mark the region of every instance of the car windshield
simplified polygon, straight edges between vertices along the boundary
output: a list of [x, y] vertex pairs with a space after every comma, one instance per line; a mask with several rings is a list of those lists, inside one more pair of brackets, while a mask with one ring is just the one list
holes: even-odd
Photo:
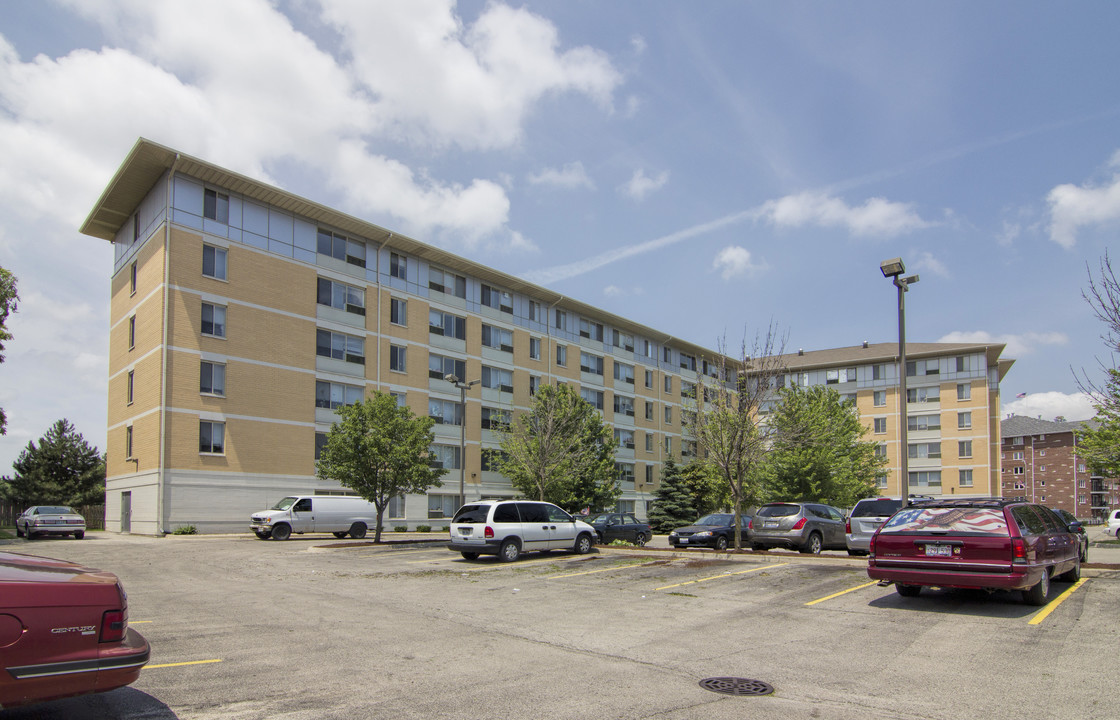
[[580, 517], [578, 518], [589, 524], [604, 523], [609, 519], [611, 513], [598, 513], [596, 514], [592, 514], [585, 517]]
[[901, 501], [888, 498], [881, 498], [872, 500], [863, 500], [858, 503], [851, 513], [851, 517], [888, 517], [894, 514], [901, 506]]
[[1009, 532], [1003, 510], [998, 508], [922, 507], [912, 507], [897, 512], [880, 530], [880, 534], [901, 533], [924, 534], [929, 533], [963, 535], [992, 536], [1008, 536]]
[[758, 510], [755, 517], [786, 517], [794, 515], [800, 512], [800, 506], [791, 504], [776, 504], [774, 505], [765, 505]]
[[712, 514], [704, 516], [694, 524], [704, 526], [720, 526], [730, 524], [732, 516], [724, 514]]
[[74, 512], [71, 508], [64, 506], [42, 506], [37, 509], [37, 514], [42, 515], [67, 514], [74, 514]]
[[290, 508], [296, 501], [296, 497], [285, 497], [279, 501], [273, 506], [269, 509], [274, 510], [286, 510]]

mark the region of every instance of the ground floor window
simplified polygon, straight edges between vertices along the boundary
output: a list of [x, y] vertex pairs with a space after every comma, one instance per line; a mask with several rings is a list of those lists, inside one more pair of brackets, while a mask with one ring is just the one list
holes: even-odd
[[428, 496], [428, 519], [435, 519], [452, 518], [458, 506], [458, 495], [433, 494]]

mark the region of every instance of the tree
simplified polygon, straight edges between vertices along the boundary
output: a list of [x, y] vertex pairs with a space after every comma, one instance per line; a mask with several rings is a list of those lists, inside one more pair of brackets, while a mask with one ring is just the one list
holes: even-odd
[[[13, 338], [7, 329], [6, 324], [9, 314], [15, 312], [18, 307], [18, 298], [16, 278], [9, 271], [0, 266], [0, 363], [4, 362], [4, 342]], [[2, 408], [0, 408], [0, 435], [6, 434], [6, 416]]]
[[[1093, 471], [1109, 477], [1120, 477], [1120, 369], [1102, 364], [1106, 378], [1103, 384], [1091, 380], [1086, 376], [1078, 381], [1081, 388], [1091, 399], [1097, 412], [1095, 428], [1086, 427], [1077, 432], [1078, 453]], [[1099, 279], [1095, 279], [1089, 270], [1089, 288], [1081, 294], [1107, 329], [1100, 337], [1112, 353], [1120, 353], [1120, 283], [1112, 269], [1107, 251], [1101, 262]]]
[[621, 494], [613, 458], [617, 446], [610, 429], [602, 422], [602, 416], [568, 384], [542, 385], [535, 394], [529, 411], [517, 417], [507, 431], [500, 431], [502, 453], [499, 460], [499, 469], [524, 496], [551, 502], [571, 511], [587, 508], [612, 508]]
[[698, 460], [694, 460], [681, 467], [680, 473], [686, 486], [692, 495], [692, 505], [697, 517], [732, 507], [732, 501], [730, 489], [727, 484], [723, 482], [717, 468], [712, 464]]
[[852, 507], [859, 499], [876, 496], [876, 476], [886, 461], [875, 454], [876, 442], [863, 440], [868, 432], [853, 404], [843, 401], [836, 390], [826, 386], [801, 387], [793, 386], [779, 391], [779, 399], [769, 420], [773, 433], [773, 442], [765, 464], [766, 499], [825, 503], [841, 507]]
[[89, 445], [68, 420], [64, 419], [55, 422], [38, 442], [30, 441], [13, 464], [14, 477], [0, 479], [0, 496], [21, 505], [46, 504], [80, 506], [104, 503], [106, 471], [104, 458], [95, 447]]
[[660, 482], [655, 499], [648, 513], [648, 521], [653, 532], [666, 533], [677, 527], [689, 524], [696, 518], [697, 513], [693, 500], [693, 491], [688, 485], [681, 468], [670, 458], [663, 464]]
[[432, 467], [429, 452], [434, 436], [431, 430], [434, 420], [428, 417], [416, 417], [408, 407], [399, 407], [396, 398], [386, 393], [374, 392], [362, 402], [341, 407], [337, 410], [340, 419], [330, 430], [315, 467], [319, 478], [333, 480], [353, 490], [378, 508], [374, 542], [381, 542], [384, 513], [391, 499], [406, 493], [424, 493], [428, 488], [442, 485], [439, 478], [446, 470]]
[[769, 426], [759, 422], [759, 413], [783, 371], [780, 345], [775, 326], [771, 324], [765, 335], [758, 334], [749, 350], [744, 337], [738, 359], [730, 361], [724, 340], [719, 343], [719, 356], [714, 360], [715, 378], [701, 377], [701, 384], [696, 393], [696, 409], [686, 423], [695, 438], [702, 457], [716, 469], [731, 494], [735, 519], [735, 549], [742, 549], [741, 520], [743, 508], [757, 505], [761, 492], [759, 468], [768, 447]]

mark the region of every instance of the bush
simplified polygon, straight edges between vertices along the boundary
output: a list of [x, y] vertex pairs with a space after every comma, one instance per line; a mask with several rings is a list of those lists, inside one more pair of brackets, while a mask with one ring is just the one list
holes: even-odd
[[394, 532], [398, 532], [401, 533], [409, 531], [407, 525], [396, 525], [398, 526], [394, 526]]
[[431, 526], [427, 525], [418, 525], [415, 531], [423, 533], [431, 532]]
[[193, 535], [197, 534], [197, 527], [193, 525], [177, 526], [172, 532], [172, 534], [177, 535]]
[[448, 525], [443, 525], [441, 531], [444, 532], [449, 532], [450, 530], [450, 526]]

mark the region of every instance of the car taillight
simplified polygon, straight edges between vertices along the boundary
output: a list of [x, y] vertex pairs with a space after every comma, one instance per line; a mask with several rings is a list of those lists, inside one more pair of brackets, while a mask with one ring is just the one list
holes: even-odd
[[748, 529], [753, 529], [753, 516], [748, 522]]
[[878, 534], [877, 532], [870, 537], [869, 546], [869, 553], [870, 557], [875, 558], [875, 545]]
[[493, 528], [489, 526], [486, 526], [484, 532], [484, 538], [494, 538], [495, 534]]
[[802, 517], [792, 528], [794, 530], [801, 530], [805, 525], [807, 521], [806, 517]]
[[851, 528], [850, 519], [846, 519], [845, 522], [845, 531], [847, 534], [851, 534]]
[[101, 626], [99, 642], [120, 642], [125, 636], [127, 628], [127, 610], [112, 610], [104, 612]]
[[1026, 546], [1024, 540], [1021, 538], [1011, 538], [1013, 562], [1026, 562]]

